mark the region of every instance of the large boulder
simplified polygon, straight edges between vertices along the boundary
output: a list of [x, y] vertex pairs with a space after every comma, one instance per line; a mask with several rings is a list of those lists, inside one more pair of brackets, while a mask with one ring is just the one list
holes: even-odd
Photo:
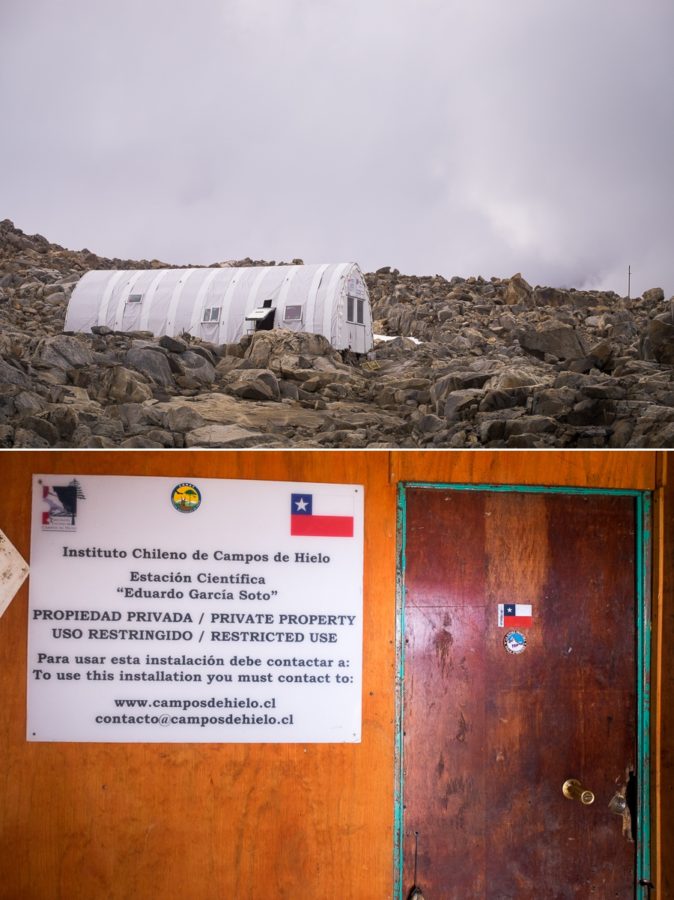
[[529, 327], [519, 333], [518, 338], [520, 345], [523, 349], [539, 359], [544, 359], [546, 355], [562, 360], [578, 359], [586, 356], [587, 352], [580, 337], [572, 326], [555, 320], [549, 320], [533, 328]]
[[212, 385], [215, 380], [216, 375], [214, 365], [202, 354], [191, 350], [187, 350], [180, 355], [179, 359], [184, 368], [186, 374], [200, 387], [208, 386]]
[[340, 355], [323, 335], [274, 329], [270, 331], [262, 331], [254, 334], [244, 355], [249, 364], [260, 369], [270, 369], [278, 373], [282, 368], [282, 360], [287, 365], [288, 357], [297, 359], [300, 367], [309, 367], [315, 359], [336, 367], [342, 364]]
[[643, 345], [643, 354], [645, 358], [650, 358], [660, 363], [674, 366], [674, 324], [671, 324], [671, 315], [667, 314], [649, 321], [646, 333], [646, 340]]
[[168, 359], [163, 351], [153, 346], [146, 346], [142, 347], [133, 347], [126, 352], [125, 364], [140, 372], [157, 385], [164, 388], [174, 388], [175, 386]]
[[236, 424], [208, 424], [187, 433], [185, 440], [186, 447], [219, 448], [235, 447], [241, 448], [280, 443], [273, 435], [250, 431]]
[[236, 372], [236, 378], [229, 386], [229, 391], [236, 396], [250, 400], [280, 400], [280, 390], [278, 381], [275, 375], [269, 369], [248, 369]]
[[31, 380], [23, 371], [16, 366], [9, 363], [0, 356], [0, 384], [13, 385], [24, 388], [31, 388]]
[[532, 303], [533, 289], [519, 272], [509, 279], [505, 293], [504, 300], [507, 305], [513, 305], [524, 304], [529, 305]]
[[643, 292], [642, 297], [644, 301], [650, 304], [653, 303], [658, 303], [663, 301], [665, 297], [663, 289], [660, 287], [654, 287]]
[[166, 429], [172, 433], [176, 432], [183, 433], [196, 430], [206, 424], [206, 421], [192, 406], [183, 405], [172, 407], [165, 412], [164, 419]]
[[33, 364], [39, 367], [54, 368], [65, 370], [87, 366], [93, 362], [93, 356], [87, 339], [71, 335], [60, 334], [55, 336], [45, 338], [38, 346], [33, 357]]
[[565, 305], [572, 301], [572, 296], [568, 292], [561, 289], [549, 287], [540, 287], [534, 288], [533, 297], [533, 301], [536, 306], [551, 306], [560, 307]]
[[101, 402], [108, 401], [115, 403], [140, 403], [152, 397], [152, 389], [143, 377], [136, 372], [122, 366], [115, 366], [105, 371], [101, 379], [98, 398]]

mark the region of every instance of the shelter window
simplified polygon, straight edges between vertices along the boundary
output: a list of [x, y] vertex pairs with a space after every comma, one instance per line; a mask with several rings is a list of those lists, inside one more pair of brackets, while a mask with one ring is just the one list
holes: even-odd
[[286, 305], [284, 313], [284, 321], [301, 321], [302, 315], [302, 307], [299, 303], [298, 305]]
[[129, 294], [127, 301], [129, 303], [142, 303], [143, 293], [135, 293], [133, 294]]
[[362, 325], [364, 324], [364, 316], [365, 300], [351, 295], [347, 295], [347, 322]]
[[207, 323], [218, 322], [220, 317], [220, 313], [221, 307], [211, 307], [209, 308], [205, 308], [203, 314], [202, 322]]

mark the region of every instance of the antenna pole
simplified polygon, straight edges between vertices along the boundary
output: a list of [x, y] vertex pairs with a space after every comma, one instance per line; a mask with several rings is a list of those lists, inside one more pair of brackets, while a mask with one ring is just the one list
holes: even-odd
[[631, 266], [628, 266], [628, 288], [627, 299], [630, 299], [631, 283]]

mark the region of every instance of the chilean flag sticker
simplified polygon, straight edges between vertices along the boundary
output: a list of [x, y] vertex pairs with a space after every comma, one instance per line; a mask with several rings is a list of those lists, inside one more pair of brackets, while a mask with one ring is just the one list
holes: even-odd
[[498, 604], [498, 626], [507, 628], [520, 627], [529, 627], [533, 624], [532, 605], [528, 604]]
[[309, 493], [291, 493], [290, 536], [341, 537], [353, 537], [354, 531], [353, 499], [349, 496], [313, 494]]

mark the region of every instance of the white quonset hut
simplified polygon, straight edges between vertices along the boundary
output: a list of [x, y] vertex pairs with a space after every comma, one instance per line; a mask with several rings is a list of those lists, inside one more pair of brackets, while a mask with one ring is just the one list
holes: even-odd
[[69, 300], [64, 331], [90, 332], [94, 326], [104, 326], [117, 331], [148, 331], [156, 335], [178, 335], [184, 332], [217, 344], [236, 342], [252, 331], [278, 328], [324, 335], [336, 349], [350, 349], [359, 353], [367, 352], [372, 346], [372, 318], [367, 287], [359, 267], [353, 263], [333, 264], [177, 269], [90, 271], [80, 279]]

